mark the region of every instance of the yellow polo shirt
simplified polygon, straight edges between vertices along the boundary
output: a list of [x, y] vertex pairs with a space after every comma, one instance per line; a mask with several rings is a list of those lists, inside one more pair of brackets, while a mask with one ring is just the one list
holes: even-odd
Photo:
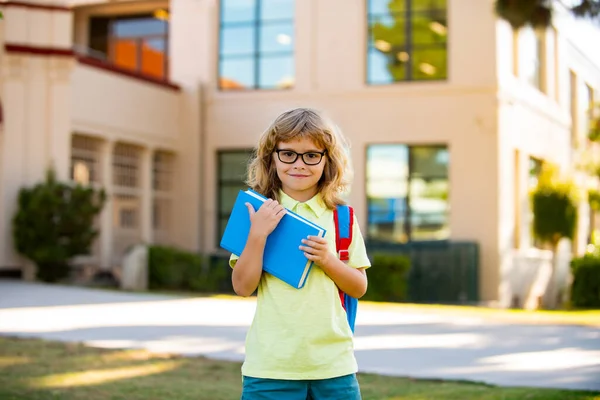
[[[357, 372], [357, 364], [354, 355], [352, 333], [335, 284], [318, 265], [313, 265], [305, 286], [301, 289], [294, 288], [264, 271], [258, 287], [256, 312], [246, 338], [246, 355], [242, 370], [242, 375], [260, 378], [295, 380], [326, 379], [341, 376]], [[282, 205], [326, 229], [326, 237], [331, 251], [335, 254], [335, 226], [332, 210], [326, 208], [319, 194], [303, 204], [280, 192]], [[367, 255], [362, 235], [356, 218], [354, 218], [352, 243], [349, 249], [350, 256], [348, 265], [354, 268], [367, 268], [371, 265]], [[232, 254], [229, 264], [234, 267], [238, 257]]]

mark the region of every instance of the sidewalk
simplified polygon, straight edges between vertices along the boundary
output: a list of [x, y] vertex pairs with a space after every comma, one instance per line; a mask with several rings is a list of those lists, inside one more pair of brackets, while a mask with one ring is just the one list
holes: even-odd
[[[509, 324], [475, 316], [413, 311], [400, 312], [391, 308], [362, 307], [358, 315], [355, 342], [356, 354], [361, 371], [424, 378], [455, 379], [477, 381], [506, 386], [524, 386], [600, 390], [600, 329], [595, 327], [533, 324]], [[0, 280], [0, 334], [5, 335], [67, 341], [82, 341], [94, 346], [109, 348], [141, 347], [160, 352], [174, 352], [186, 355], [203, 355], [214, 358], [239, 361], [243, 360], [245, 335], [252, 318], [255, 302], [251, 299], [181, 298], [170, 296], [128, 293]]]

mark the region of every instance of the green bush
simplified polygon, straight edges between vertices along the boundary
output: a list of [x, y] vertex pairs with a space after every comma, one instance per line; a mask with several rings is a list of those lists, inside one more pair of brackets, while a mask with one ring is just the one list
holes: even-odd
[[600, 308], [600, 256], [597, 254], [588, 254], [579, 258], [574, 258], [571, 262], [571, 270], [573, 278], [571, 289], [571, 303], [574, 307], [581, 308]]
[[201, 255], [166, 246], [150, 246], [148, 266], [149, 288], [156, 290], [185, 290], [214, 293], [233, 292], [231, 285], [231, 271], [226, 260], [215, 258], [206, 258]]
[[560, 179], [557, 166], [548, 164], [544, 164], [541, 171], [537, 187], [531, 194], [533, 217], [533, 232], [535, 237], [546, 243], [550, 244], [554, 251], [560, 239], [564, 238], [573, 239], [575, 233], [577, 221], [577, 198], [576, 189], [573, 183], [568, 179]]
[[48, 282], [60, 281], [68, 276], [70, 268], [69, 263], [74, 256], [90, 254], [91, 246], [99, 232], [95, 227], [94, 220], [102, 209], [106, 198], [105, 191], [57, 181], [54, 172], [51, 168], [47, 173], [45, 181], [30, 188], [21, 188], [18, 197], [18, 209], [12, 220], [13, 236], [16, 250], [36, 264], [36, 274], [38, 279]]
[[372, 258], [372, 268], [367, 269], [368, 281], [368, 288], [367, 292], [363, 298], [364, 300], [381, 301], [405, 301], [407, 297], [407, 284], [410, 267], [410, 260], [408, 257], [396, 254], [380, 253], [375, 253]]

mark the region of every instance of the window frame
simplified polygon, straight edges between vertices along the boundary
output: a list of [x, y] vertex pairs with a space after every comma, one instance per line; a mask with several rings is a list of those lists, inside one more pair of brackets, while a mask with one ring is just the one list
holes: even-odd
[[[236, 185], [241, 182], [234, 181], [233, 179], [223, 180], [221, 176], [221, 173], [223, 169], [222, 155], [231, 154], [246, 154], [249, 162], [254, 153], [254, 148], [248, 148], [242, 147], [240, 148], [234, 148], [216, 149], [216, 188], [215, 192], [216, 200], [216, 217], [215, 230], [216, 244], [220, 243], [221, 238], [224, 232], [221, 232], [221, 222], [224, 218], [228, 218], [232, 213], [224, 213], [222, 207], [221, 189], [224, 182], [230, 186]], [[243, 181], [242, 181], [242, 186], [247, 187]]]
[[[163, 20], [166, 26], [164, 34], [153, 34], [142, 36], [122, 36], [120, 37], [115, 35], [115, 25], [116, 21], [143, 19], [156, 19], [151, 12], [141, 12], [132, 14], [98, 15], [90, 15], [88, 21], [91, 26], [91, 19], [103, 19], [107, 20], [107, 28], [105, 60], [117, 68], [132, 72], [161, 81], [169, 81], [170, 55], [170, 49], [169, 45], [170, 33], [170, 20]], [[142, 46], [144, 41], [148, 40], [157, 39], [157, 38], [164, 39], [164, 63], [163, 68], [164, 72], [163, 76], [154, 75], [143, 72], [142, 63], [143, 63]], [[135, 41], [136, 45], [136, 68], [133, 69], [118, 65], [115, 61], [115, 43], [118, 38]], [[89, 43], [91, 37], [91, 33], [88, 28], [86, 35]], [[101, 51], [89, 48], [88, 53]], [[165, 11], [169, 12], [168, 7]]]
[[[393, 80], [390, 82], [379, 82], [370, 80], [370, 65], [369, 58], [371, 53], [378, 50], [371, 43], [371, 18], [382, 16], [385, 14], [373, 13], [369, 11], [371, 0], [365, 0], [364, 6], [366, 23], [365, 50], [364, 62], [365, 64], [365, 83], [369, 86], [379, 86], [394, 85], [413, 82], [419, 83], [434, 82], [445, 82], [449, 81], [449, 37], [450, 27], [448, 15], [449, 4], [452, 0], [447, 0], [445, 9], [446, 23], [446, 41], [442, 44], [435, 43], [415, 45], [413, 35], [413, 18], [417, 15], [422, 15], [428, 12], [442, 10], [438, 8], [431, 8], [414, 11], [412, 5], [413, 0], [404, 0], [405, 10], [400, 12], [388, 12], [385, 16], [394, 16], [399, 15], [406, 21], [405, 28], [405, 46], [406, 52], [409, 56], [409, 60], [406, 64], [406, 78], [399, 80]], [[413, 70], [412, 59], [415, 49], [419, 50], [436, 49], [444, 49], [446, 53], [446, 73], [445, 77], [426, 79], [413, 78]]]
[[[261, 3], [269, 0], [254, 0], [254, 16], [246, 21], [224, 22], [224, 0], [219, 0], [218, 23], [218, 38], [216, 64], [215, 75], [216, 73], [216, 89], [220, 92], [239, 92], [262, 91], [277, 91], [294, 90], [296, 83], [296, 52], [295, 39], [293, 45], [289, 52], [267, 52], [266, 54], [260, 50], [260, 35], [261, 29], [265, 26], [289, 23], [295, 38], [295, 19], [296, 15], [295, 10], [291, 19], [286, 18], [282, 18], [264, 21], [260, 16]], [[294, 83], [287, 87], [260, 87], [260, 63], [263, 58], [274, 58], [288, 56], [292, 59]], [[221, 62], [228, 59], [251, 60], [254, 68], [252, 85], [247, 87], [233, 88], [223, 88], [221, 81]], [[253, 51], [247, 54], [223, 55], [223, 30], [231, 27], [249, 27], [253, 29]], [[293, 0], [294, 7], [297, 0]]]
[[[529, 193], [536, 188], [539, 182], [540, 175], [545, 165], [548, 161], [545, 159], [529, 153], [527, 160], [528, 163], [527, 168], [527, 189]], [[529, 201], [529, 206], [527, 214], [527, 221], [530, 239], [528, 248], [533, 248], [544, 249], [544, 243], [535, 237], [534, 230], [534, 216], [533, 207]], [[531, 185], [531, 180], [535, 177], [536, 181], [535, 185]], [[535, 175], [534, 172], [532, 166], [535, 166]]]
[[[374, 241], [394, 245], [398, 245], [414, 243], [425, 243], [429, 242], [442, 243], [450, 240], [450, 233], [446, 239], [413, 240], [412, 236], [413, 228], [411, 218], [412, 218], [411, 205], [411, 183], [413, 175], [414, 163], [413, 148], [444, 149], [450, 156], [451, 146], [447, 143], [413, 143], [409, 144], [400, 142], [381, 142], [377, 143], [366, 143], [365, 148], [364, 191], [367, 220], [365, 236], [367, 241]], [[368, 187], [369, 181], [368, 172], [368, 151], [370, 146], [399, 146], [397, 145], [406, 146], [408, 154], [408, 163], [407, 167], [408, 173], [406, 183], [407, 190], [406, 203], [406, 208], [404, 216], [404, 226], [403, 228], [407, 238], [407, 242], [396, 242], [374, 238], [370, 236], [369, 207], [369, 198]], [[445, 177], [436, 175], [426, 176], [429, 178], [438, 179], [445, 178], [448, 183], [448, 190], [450, 193], [450, 160], [447, 166], [447, 173]], [[450, 214], [450, 197], [449, 195], [447, 200], [448, 210], [447, 224], [449, 232], [451, 232], [449, 212]]]
[[[547, 43], [547, 30], [533, 27], [523, 27], [518, 30], [518, 62], [517, 70], [519, 79], [543, 94], [547, 94], [548, 90], [547, 75], [547, 53], [546, 49]], [[523, 41], [527, 40], [526, 34], [530, 34], [534, 40], [536, 49], [535, 58], [528, 52], [527, 43]], [[527, 76], [524, 72], [525, 69], [523, 63], [530, 64], [534, 64], [534, 76]]]

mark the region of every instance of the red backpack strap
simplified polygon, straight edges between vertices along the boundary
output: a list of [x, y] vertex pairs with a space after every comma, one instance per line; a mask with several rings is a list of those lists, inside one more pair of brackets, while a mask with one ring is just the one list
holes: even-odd
[[[339, 259], [345, 262], [349, 262], [349, 248], [352, 242], [352, 238], [354, 215], [352, 207], [345, 205], [338, 205], [334, 210], [334, 216], [336, 236], [336, 248]], [[354, 334], [355, 321], [357, 312], [358, 300], [346, 294], [340, 289], [338, 289], [340, 299], [342, 306], [346, 313], [349, 326]]]
[[353, 221], [354, 217], [353, 213], [353, 209], [351, 206], [343, 205], [338, 205], [334, 210], [334, 216], [336, 236], [336, 249], [339, 259], [346, 262], [349, 260], [349, 248], [352, 241]]

